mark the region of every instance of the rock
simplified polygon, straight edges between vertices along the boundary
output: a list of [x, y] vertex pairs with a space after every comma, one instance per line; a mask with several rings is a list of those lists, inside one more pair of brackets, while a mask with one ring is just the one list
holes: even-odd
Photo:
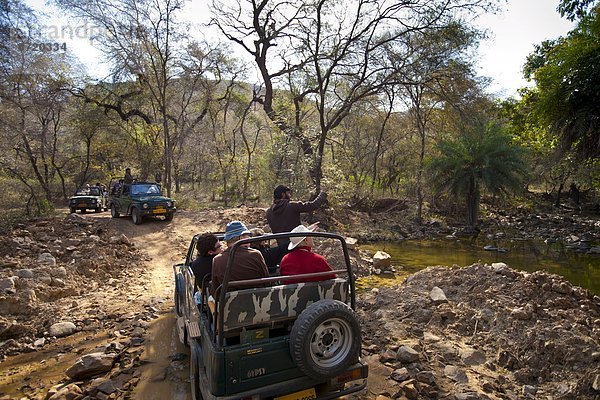
[[384, 363], [394, 361], [396, 360], [396, 354], [394, 351], [387, 349], [384, 353], [380, 354], [379, 359], [380, 362]]
[[596, 374], [596, 375], [592, 383], [592, 387], [596, 392], [600, 392], [600, 374]]
[[52, 254], [48, 253], [43, 253], [38, 256], [37, 262], [40, 264], [50, 266], [55, 266], [56, 264], [56, 260]]
[[593, 247], [592, 247], [587, 251], [589, 255], [590, 254], [600, 254], [600, 246], [595, 246]]
[[450, 379], [458, 383], [466, 383], [468, 382], [468, 378], [464, 370], [463, 370], [456, 366], [450, 365], [446, 365], [444, 368], [444, 375]]
[[46, 400], [72, 400], [82, 398], [83, 392], [79, 386], [74, 383], [70, 383], [63, 387], [64, 384], [57, 385], [50, 389], [47, 395]]
[[33, 342], [34, 347], [39, 347], [37, 348], [43, 347], [46, 341], [46, 339], [44, 338], [40, 338], [36, 340], [35, 339], [34, 344]]
[[535, 386], [529, 385], [524, 385], [521, 391], [524, 396], [533, 396], [537, 393], [537, 389]]
[[497, 251], [498, 249], [498, 248], [492, 245], [487, 245], [482, 248], [486, 251]]
[[428, 385], [434, 385], [435, 383], [435, 376], [432, 371], [422, 371], [417, 373], [416, 378], [418, 382], [424, 383]]
[[419, 392], [416, 386], [418, 384], [413, 380], [410, 380], [403, 382], [400, 384], [400, 388], [404, 394], [408, 399], [415, 400], [419, 399]]
[[13, 268], [18, 266], [19, 265], [18, 261], [13, 260], [9, 259], [3, 259], [1, 260], [0, 261], [0, 268]]
[[67, 272], [65, 267], [57, 267], [59, 268], [55, 268], [50, 271], [50, 275], [53, 277], [65, 277], [67, 276]]
[[394, 370], [390, 376], [390, 378], [397, 382], [402, 382], [407, 380], [410, 379], [410, 375], [408, 371], [405, 367], [402, 368]]
[[419, 360], [419, 353], [415, 350], [409, 346], [403, 345], [398, 350], [396, 354], [396, 359], [402, 362], [403, 363], [410, 363], [415, 362]]
[[13, 293], [16, 289], [16, 288], [15, 284], [17, 279], [16, 277], [10, 277], [6, 278], [0, 279], [0, 290], [9, 291], [13, 291]]
[[437, 303], [447, 302], [448, 301], [444, 292], [441, 288], [440, 288], [436, 286], [434, 287], [433, 287], [428, 296], [432, 299], [431, 300]]
[[100, 241], [100, 237], [96, 235], [91, 235], [87, 238], [91, 241], [96, 242], [96, 243]]
[[511, 316], [519, 320], [530, 320], [532, 316], [532, 312], [528, 309], [519, 307], [514, 309], [511, 312]]
[[480, 365], [486, 363], [486, 358], [484, 353], [478, 350], [472, 349], [462, 349], [460, 352], [460, 356], [465, 364], [470, 366], [475, 365]]
[[391, 398], [387, 396], [383, 395], [378, 395], [375, 400], [391, 400]]
[[25, 289], [20, 292], [20, 296], [25, 302], [30, 303], [34, 303], [38, 301], [35, 290], [31, 289]]
[[92, 353], [82, 357], [74, 364], [66, 370], [67, 376], [74, 380], [83, 379], [91, 377], [101, 373], [107, 372], [111, 370], [117, 354], [111, 353], [107, 354], [101, 353]]
[[552, 284], [552, 291], [562, 294], [570, 294], [572, 291], [572, 287], [570, 283], [563, 281], [561, 282]]
[[346, 237], [345, 240], [346, 243], [349, 250], [356, 250], [358, 240], [354, 238], [350, 237]]
[[391, 257], [388, 253], [381, 251], [377, 251], [373, 257], [373, 268], [380, 269], [388, 269], [391, 265]]
[[30, 279], [34, 277], [34, 273], [33, 270], [29, 269], [20, 269], [16, 271], [15, 270], [15, 275], [19, 277], [20, 278], [26, 279]]
[[77, 328], [76, 327], [72, 322], [60, 322], [55, 324], [54, 324], [50, 327], [49, 334], [51, 336], [62, 337], [67, 336], [75, 332]]

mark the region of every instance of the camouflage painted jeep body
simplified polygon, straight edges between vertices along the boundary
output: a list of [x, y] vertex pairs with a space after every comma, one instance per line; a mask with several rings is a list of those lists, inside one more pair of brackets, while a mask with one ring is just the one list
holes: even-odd
[[[249, 288], [227, 291], [229, 271], [235, 262], [235, 250], [241, 244], [299, 234], [278, 234], [243, 240], [234, 244], [222, 287], [215, 293], [208, 293], [210, 277], [205, 278], [200, 288], [195, 287], [195, 278], [190, 266], [195, 256], [195, 245], [198, 235], [192, 239], [185, 262], [174, 267], [176, 283], [175, 304], [180, 340], [190, 346], [191, 358], [190, 379], [192, 386], [192, 399], [332, 399], [361, 390], [366, 386], [367, 366], [360, 361], [360, 328], [353, 315], [355, 295], [353, 278], [346, 246], [341, 236], [325, 233], [310, 234], [340, 241], [340, 250], [346, 260], [347, 269], [334, 271], [338, 277], [334, 279], [280, 285], [281, 276], [236, 282], [236, 287], [246, 284]], [[305, 275], [309, 277], [332, 275], [327, 272]], [[265, 284], [270, 283], [274, 286], [250, 287]]]

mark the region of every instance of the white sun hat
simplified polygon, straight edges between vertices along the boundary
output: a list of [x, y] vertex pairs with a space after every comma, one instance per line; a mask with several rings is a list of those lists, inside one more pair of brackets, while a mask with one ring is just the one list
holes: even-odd
[[[308, 228], [303, 225], [299, 225], [292, 230], [291, 233], [294, 233], [313, 232], [317, 227], [315, 223], [314, 225], [312, 225]], [[290, 242], [288, 246], [288, 250], [292, 250], [300, 244], [306, 237], [290, 237]]]

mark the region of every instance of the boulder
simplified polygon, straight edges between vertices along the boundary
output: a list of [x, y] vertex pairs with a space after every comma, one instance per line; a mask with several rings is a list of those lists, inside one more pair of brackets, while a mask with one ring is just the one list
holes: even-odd
[[466, 383], [468, 382], [468, 378], [464, 370], [456, 366], [450, 365], [446, 365], [444, 368], [444, 375], [450, 379], [458, 383]]
[[20, 269], [16, 271], [15, 272], [16, 276], [17, 276], [20, 278], [26, 279], [30, 279], [34, 277], [34, 273], [33, 270], [29, 269]]
[[15, 277], [10, 277], [6, 278], [0, 279], [0, 290], [9, 291], [14, 291], [15, 289], [15, 285], [17, 278]]
[[377, 251], [373, 257], [373, 268], [380, 269], [388, 269], [391, 265], [391, 257], [388, 253], [381, 251]]
[[92, 353], [83, 356], [77, 360], [75, 364], [74, 364], [66, 370], [66, 373], [71, 379], [76, 380], [88, 378], [111, 370], [117, 354], [111, 353], [107, 354], [101, 353]]
[[49, 333], [50, 336], [62, 337], [67, 336], [75, 332], [77, 328], [76, 327], [72, 322], [61, 322], [53, 324], [50, 328]]
[[345, 240], [346, 243], [349, 250], [356, 250], [358, 240], [354, 238], [350, 237], [346, 237]]
[[55, 266], [56, 264], [56, 260], [54, 256], [52, 254], [48, 253], [43, 253], [38, 256], [37, 261], [40, 264], [50, 266]]
[[409, 346], [403, 345], [398, 350], [396, 354], [396, 359], [402, 362], [403, 363], [410, 363], [415, 362], [419, 360], [419, 353], [415, 350]]
[[466, 365], [480, 365], [485, 363], [486, 359], [485, 354], [478, 350], [467, 348], [469, 349], [463, 349], [460, 351], [460, 355], [463, 361]]
[[82, 398], [83, 392], [79, 386], [74, 383], [70, 383], [65, 386], [62, 384], [57, 385], [51, 388], [48, 393], [46, 399], [49, 400], [72, 400]]
[[446, 296], [443, 290], [436, 286], [434, 287], [433, 287], [429, 294], [429, 298], [436, 303], [440, 303], [448, 301]]

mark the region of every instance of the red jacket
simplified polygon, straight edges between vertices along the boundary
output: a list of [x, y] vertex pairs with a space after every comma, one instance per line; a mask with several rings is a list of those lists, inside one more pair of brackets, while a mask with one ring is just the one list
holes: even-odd
[[[299, 246], [284, 256], [280, 264], [280, 275], [296, 275], [306, 273], [310, 273], [331, 271], [332, 269], [327, 262], [324, 257], [311, 251], [311, 247], [307, 246]], [[282, 281], [286, 284], [301, 282], [318, 281], [337, 278], [335, 274], [320, 277], [304, 278], [293, 280]]]

